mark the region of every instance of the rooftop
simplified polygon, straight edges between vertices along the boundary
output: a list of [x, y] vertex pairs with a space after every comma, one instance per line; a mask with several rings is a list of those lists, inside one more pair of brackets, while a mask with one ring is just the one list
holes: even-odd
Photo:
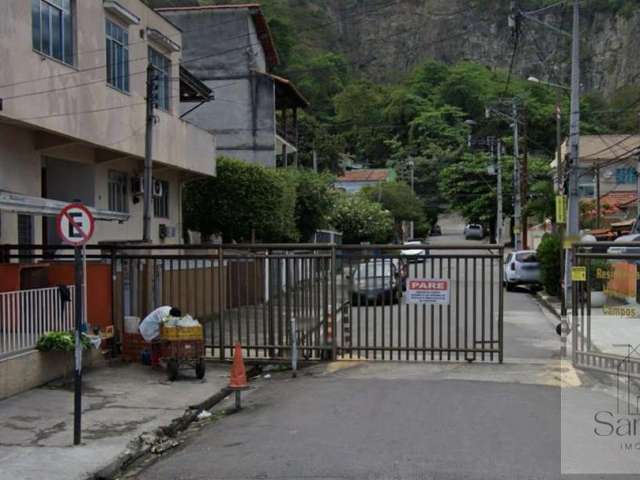
[[[601, 134], [597, 135], [580, 135], [580, 161], [596, 162], [613, 160], [626, 157], [636, 153], [640, 146], [640, 135], [628, 134]], [[567, 140], [562, 144], [562, 159], [569, 152]]]
[[388, 181], [391, 177], [391, 169], [360, 169], [358, 170], [349, 170], [345, 172], [343, 176], [337, 178], [337, 182], [371, 182]]
[[246, 4], [205, 5], [197, 6], [180, 6], [156, 8], [155, 11], [160, 13], [200, 11], [213, 13], [236, 10], [247, 10], [252, 16], [258, 37], [264, 50], [268, 63], [272, 66], [278, 65], [280, 61], [272, 34], [265, 17], [262, 12], [260, 4], [254, 3], [248, 3]]

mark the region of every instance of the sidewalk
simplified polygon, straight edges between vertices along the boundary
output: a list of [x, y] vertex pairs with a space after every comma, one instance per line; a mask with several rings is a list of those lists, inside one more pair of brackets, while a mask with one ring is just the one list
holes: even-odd
[[0, 402], [0, 480], [36, 479], [59, 480], [85, 480], [92, 474], [115, 461], [125, 450], [129, 442], [141, 434], [170, 424], [172, 420], [183, 415], [187, 407], [204, 401], [224, 388], [228, 382], [228, 367], [208, 364], [206, 377], [200, 381], [193, 377], [183, 378], [173, 383], [166, 381], [166, 373], [139, 365], [120, 364], [89, 371], [84, 375], [83, 394], [82, 445], [73, 448], [73, 394], [71, 384], [56, 384], [34, 389]]
[[[635, 347], [640, 344], [640, 308], [636, 305], [616, 304], [614, 300], [607, 305], [598, 308], [592, 307], [586, 328], [590, 328], [592, 346], [600, 352], [624, 356], [628, 355], [628, 345]], [[561, 304], [558, 298], [550, 296], [543, 292], [538, 292], [537, 297], [545, 307], [550, 310], [560, 319]], [[569, 322], [571, 320], [571, 309], [569, 308], [567, 313]]]

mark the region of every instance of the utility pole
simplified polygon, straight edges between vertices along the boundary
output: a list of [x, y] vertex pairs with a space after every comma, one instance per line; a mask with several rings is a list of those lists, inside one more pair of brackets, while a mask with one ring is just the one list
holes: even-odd
[[500, 138], [497, 141], [496, 163], [497, 183], [497, 210], [496, 241], [497, 244], [502, 244], [503, 232], [503, 197], [502, 174], [502, 144]]
[[[567, 233], [570, 240], [575, 239], [579, 233], [579, 208], [578, 185], [579, 142], [580, 130], [580, 0], [574, 0], [573, 7], [572, 54], [571, 89], [570, 136], [569, 182], [567, 226]], [[565, 258], [564, 287], [566, 301], [571, 298], [571, 268], [574, 261], [571, 250], [567, 250]]]
[[526, 208], [528, 201], [528, 121], [527, 110], [523, 109], [523, 128], [524, 132], [523, 139], [524, 148], [521, 166], [520, 175], [521, 199], [521, 220], [522, 242], [522, 249], [525, 250], [528, 248], [528, 222]]
[[[411, 187], [412, 192], [415, 194], [415, 163], [413, 160], [409, 160], [409, 165], [411, 169], [410, 181]], [[415, 222], [412, 220], [410, 224], [410, 237], [411, 239], [415, 238]]]
[[143, 187], [143, 242], [151, 242], [151, 211], [152, 189], [152, 156], [153, 136], [154, 114], [154, 106], [156, 99], [157, 88], [155, 68], [150, 63], [147, 68], [146, 108], [145, 154], [144, 164]]
[[520, 166], [519, 143], [519, 121], [517, 99], [514, 97], [512, 101], [513, 148], [514, 166], [514, 223], [514, 246], [515, 250], [521, 250], [521, 241], [520, 232], [522, 223], [521, 218], [522, 218], [521, 197], [522, 189], [521, 189]]
[[595, 170], [596, 174], [596, 217], [595, 222], [596, 230], [600, 228], [601, 209], [601, 205], [600, 176], [600, 168], [598, 165]]

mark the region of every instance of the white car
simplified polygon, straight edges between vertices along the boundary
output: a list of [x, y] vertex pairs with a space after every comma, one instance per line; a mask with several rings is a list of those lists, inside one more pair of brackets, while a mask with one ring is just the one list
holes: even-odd
[[465, 239], [473, 239], [482, 240], [484, 237], [484, 230], [482, 226], [478, 224], [469, 224], [465, 226], [464, 235]]
[[535, 251], [529, 250], [524, 251], [516, 251], [507, 255], [504, 266], [504, 281], [507, 291], [512, 291], [516, 285], [531, 285], [538, 288], [541, 284], [541, 278], [540, 265]]
[[[429, 251], [422, 248], [406, 248], [401, 250], [401, 255], [404, 257], [412, 257], [411, 260], [419, 261], [419, 257], [423, 257], [429, 254]], [[412, 239], [404, 242], [404, 246], [414, 246], [424, 245], [428, 243], [423, 240], [417, 239]]]

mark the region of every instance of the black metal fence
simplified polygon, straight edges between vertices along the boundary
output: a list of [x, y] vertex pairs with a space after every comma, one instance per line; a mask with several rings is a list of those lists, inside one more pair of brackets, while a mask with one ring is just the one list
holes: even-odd
[[640, 378], [640, 269], [640, 247], [638, 243], [626, 242], [598, 242], [596, 243], [581, 243], [574, 246], [573, 251], [576, 267], [572, 273], [571, 312], [571, 346], [573, 363], [577, 367], [612, 374], [622, 378]]
[[[231, 359], [236, 341], [242, 345], [245, 356], [251, 359], [288, 359], [295, 343], [303, 357], [310, 360], [333, 359], [353, 359], [417, 361], [502, 361], [503, 337], [502, 248], [497, 246], [346, 246], [309, 244], [293, 245], [288, 244], [167, 246], [149, 245], [104, 245], [87, 246], [88, 262], [109, 267], [110, 279], [108, 297], [111, 319], [118, 333], [125, 333], [125, 316], [142, 317], [161, 304], [176, 306], [205, 324], [207, 355], [222, 360]], [[69, 247], [47, 247], [32, 245], [27, 256], [15, 246], [3, 246], [2, 253], [7, 261], [62, 262], [73, 260]], [[438, 301], [410, 299], [412, 281], [436, 281], [446, 287]], [[94, 287], [89, 274], [89, 291]]]

